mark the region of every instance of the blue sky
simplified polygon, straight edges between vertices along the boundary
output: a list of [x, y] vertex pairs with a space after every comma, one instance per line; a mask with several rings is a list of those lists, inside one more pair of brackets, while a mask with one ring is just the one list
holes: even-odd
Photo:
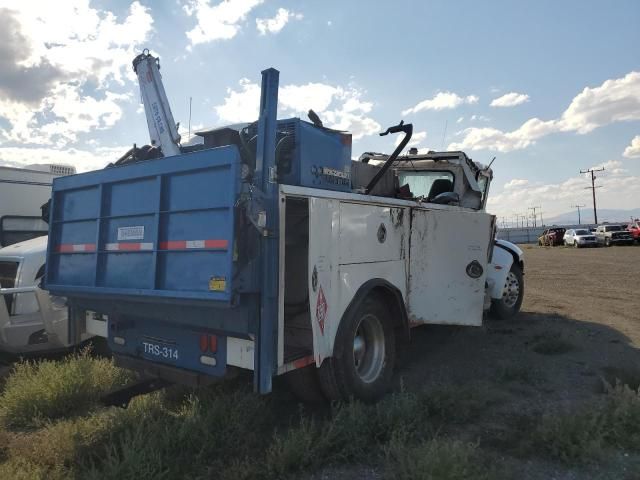
[[0, 57], [0, 78], [0, 163], [16, 165], [45, 161], [73, 163], [81, 170], [101, 167], [132, 143], [147, 143], [148, 135], [129, 61], [145, 46], [160, 57], [164, 82], [176, 120], [187, 125], [189, 96], [193, 96], [193, 123], [196, 128], [252, 119], [261, 70], [270, 66], [280, 69], [282, 116], [301, 116], [311, 105], [329, 125], [354, 130], [354, 157], [367, 150], [391, 151], [394, 139], [378, 137], [375, 132], [402, 119], [413, 124], [419, 149], [461, 148], [478, 161], [486, 162], [495, 156], [491, 209], [502, 217], [540, 203], [549, 214], [565, 212], [576, 202], [586, 203], [588, 196], [580, 169], [604, 164], [606, 169], [599, 195], [604, 208], [630, 209], [640, 206], [640, 7], [638, 1], [550, 1], [524, 2], [424, 1], [370, 2], [246, 0], [206, 1], [125, 2], [74, 0], [35, 10], [28, 2], [0, 0], [5, 25]]

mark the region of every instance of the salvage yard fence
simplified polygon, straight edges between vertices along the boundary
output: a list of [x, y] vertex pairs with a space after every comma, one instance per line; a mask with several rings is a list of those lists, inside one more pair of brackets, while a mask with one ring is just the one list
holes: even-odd
[[568, 230], [570, 229], [587, 228], [595, 228], [596, 224], [590, 224], [582, 225], [556, 225], [536, 227], [506, 228], [498, 228], [497, 233], [497, 238], [509, 241], [510, 242], [518, 244], [537, 244], [538, 238], [546, 228], [562, 227]]

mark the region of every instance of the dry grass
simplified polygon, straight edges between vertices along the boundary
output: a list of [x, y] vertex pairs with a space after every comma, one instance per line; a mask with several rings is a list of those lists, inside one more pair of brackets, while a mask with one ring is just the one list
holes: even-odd
[[115, 367], [112, 361], [108, 359], [91, 357], [89, 350], [85, 349], [81, 352], [67, 357], [61, 361], [46, 360], [36, 361], [23, 361], [16, 364], [12, 373], [7, 380], [0, 401], [0, 424], [13, 428], [31, 428], [36, 427], [47, 421], [86, 413], [101, 395], [113, 388], [124, 385], [131, 380], [132, 376], [129, 372]]

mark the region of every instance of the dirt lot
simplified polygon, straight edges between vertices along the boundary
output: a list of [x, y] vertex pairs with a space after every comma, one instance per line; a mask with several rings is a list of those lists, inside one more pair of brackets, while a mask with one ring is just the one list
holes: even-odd
[[[521, 313], [509, 322], [487, 319], [483, 327], [424, 326], [414, 330], [412, 341], [401, 352], [395, 392], [375, 406], [299, 406], [280, 378], [271, 396], [259, 397], [250, 392], [250, 380], [227, 383], [216, 389], [187, 392], [179, 389], [138, 397], [127, 410], [101, 407], [96, 401], [100, 393], [129, 380], [128, 373], [114, 367], [108, 360], [83, 355], [65, 360], [23, 365], [9, 377], [0, 398], [0, 478], [51, 479], [195, 478], [272, 479], [288, 478], [361, 480], [382, 478], [446, 480], [481, 479], [640, 480], [640, 345], [639, 246], [583, 250], [525, 246], [525, 301]], [[630, 387], [613, 391], [606, 386], [619, 380]]]
[[[443, 386], [469, 395], [471, 403], [482, 407], [470, 418], [462, 411], [463, 422], [457, 422], [455, 410], [441, 425], [441, 433], [479, 443], [506, 468], [508, 478], [545, 479], [640, 479], [640, 457], [614, 449], [609, 450], [602, 458], [572, 462], [557, 462], [531, 452], [523, 456], [517, 445], [533, 432], [539, 419], [549, 416], [575, 413], [603, 397], [603, 380], [613, 383], [619, 378], [637, 388], [640, 381], [640, 246], [585, 249], [540, 247], [527, 245], [522, 247], [525, 252], [525, 300], [520, 314], [514, 320], [503, 322], [488, 318], [483, 328], [426, 326], [415, 329], [399, 373], [399, 384], [408, 391], [430, 390], [439, 396]], [[348, 469], [316, 478], [381, 478], [375, 471], [364, 469], [358, 472]]]

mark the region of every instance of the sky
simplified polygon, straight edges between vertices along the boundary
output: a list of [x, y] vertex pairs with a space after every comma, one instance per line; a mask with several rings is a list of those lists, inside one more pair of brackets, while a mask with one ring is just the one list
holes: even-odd
[[63, 2], [0, 0], [0, 165], [21, 166], [36, 163], [66, 163], [84, 171], [100, 168], [122, 155], [132, 145], [150, 141], [131, 60], [146, 47], [159, 58], [165, 88], [184, 141], [187, 137], [190, 96], [192, 100], [192, 130], [257, 119], [261, 70], [272, 66], [280, 71], [279, 118], [304, 117], [311, 107], [328, 126], [353, 132], [353, 158], [365, 151], [392, 152], [396, 139], [376, 134], [401, 120], [414, 125], [413, 145], [421, 151], [461, 149], [476, 161], [487, 163], [496, 156], [489, 208], [503, 222], [539, 206], [547, 217], [572, 210], [574, 204], [591, 206], [590, 182], [579, 170], [605, 166], [597, 175], [598, 206], [609, 209], [630, 209], [640, 207], [640, 2], [634, 0], [610, 2], [592, 0], [474, 1], [214, 0], [169, 0], [161, 1], [67, 0]]

